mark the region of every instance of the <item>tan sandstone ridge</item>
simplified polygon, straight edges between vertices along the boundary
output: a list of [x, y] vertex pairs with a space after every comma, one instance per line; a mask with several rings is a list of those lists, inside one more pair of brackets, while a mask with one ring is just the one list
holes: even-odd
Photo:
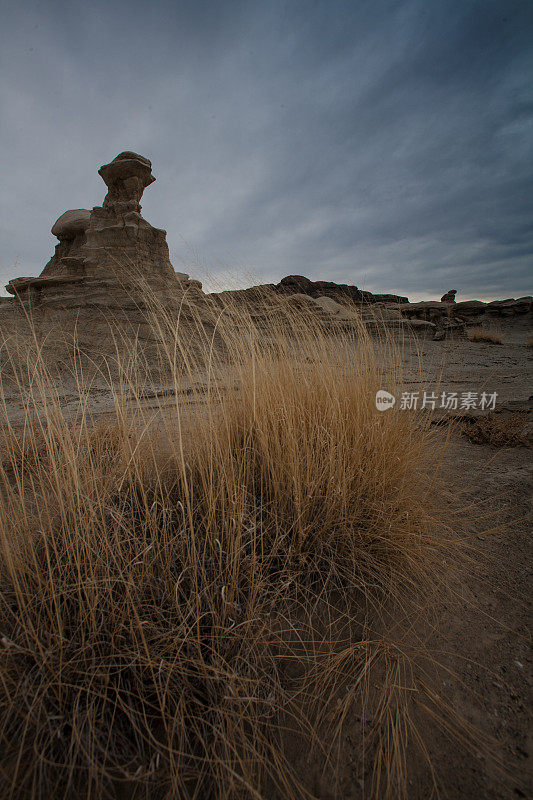
[[312, 281], [303, 276], [294, 275], [283, 278], [278, 284], [268, 284], [241, 290], [221, 292], [209, 296], [219, 305], [233, 304], [234, 309], [241, 307], [255, 309], [268, 298], [271, 303], [278, 297], [288, 299], [307, 311], [310, 316], [337, 327], [349, 327], [355, 318], [364, 323], [370, 331], [380, 332], [385, 324], [390, 329], [400, 329], [404, 333], [437, 340], [465, 338], [469, 327], [503, 325], [517, 330], [519, 336], [525, 337], [533, 328], [533, 297], [529, 296], [488, 302], [476, 300], [455, 302], [456, 290], [450, 290], [438, 301], [409, 302], [407, 297], [390, 294], [375, 294], [360, 289], [356, 286], [323, 281]]
[[182, 322], [188, 316], [195, 325], [205, 306], [205, 323], [208, 324], [207, 304], [199, 281], [190, 280], [188, 275], [175, 272], [170, 261], [165, 231], [154, 227], [142, 217], [140, 201], [145, 188], [155, 181], [150, 160], [127, 150], [98, 170], [109, 191], [101, 207], [70, 210], [61, 215], [51, 229], [59, 241], [54, 254], [38, 277], [22, 277], [11, 280], [5, 288], [15, 299], [3, 303], [1, 310], [4, 322], [12, 312], [18, 324], [31, 317], [33, 329], [47, 342], [48, 349], [64, 335], [72, 334], [74, 328], [82, 349], [107, 353], [114, 349], [116, 340], [135, 338], [141, 345], [154, 342], [158, 335], [153, 324], [154, 309], [171, 319], [181, 315]]

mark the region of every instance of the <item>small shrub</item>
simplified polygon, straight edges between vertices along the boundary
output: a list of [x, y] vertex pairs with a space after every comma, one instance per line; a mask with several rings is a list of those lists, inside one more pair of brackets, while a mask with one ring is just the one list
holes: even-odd
[[483, 342], [500, 345], [503, 344], [503, 339], [501, 334], [497, 331], [485, 329], [481, 327], [477, 327], [471, 329], [468, 333], [468, 339], [472, 342]]

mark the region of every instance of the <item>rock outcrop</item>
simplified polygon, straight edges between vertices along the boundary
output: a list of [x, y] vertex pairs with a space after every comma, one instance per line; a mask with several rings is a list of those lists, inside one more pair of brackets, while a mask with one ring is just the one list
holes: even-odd
[[78, 340], [82, 346], [105, 352], [106, 344], [113, 346], [109, 332], [110, 325], [114, 326], [115, 338], [134, 336], [140, 343], [154, 340], [153, 312], [160, 307], [171, 317], [180, 313], [184, 319], [188, 310], [200, 313], [206, 302], [199, 282], [190, 280], [188, 275], [175, 272], [170, 261], [165, 231], [154, 227], [142, 217], [140, 202], [144, 189], [155, 181], [149, 159], [127, 150], [98, 170], [108, 189], [102, 207], [70, 210], [61, 215], [52, 227], [52, 232], [59, 240], [54, 254], [37, 278], [15, 278], [5, 287], [15, 298], [14, 305], [32, 318], [35, 328], [49, 338], [58, 331], [69, 332], [75, 324]]
[[451, 290], [450, 290], [441, 297], [441, 301], [439, 302], [448, 303], [456, 303], [455, 296], [457, 294], [457, 290], [453, 289]]
[[[312, 281], [304, 276], [293, 275], [284, 277], [278, 284], [266, 284], [254, 286], [246, 289], [226, 291], [208, 295], [218, 305], [228, 303], [246, 306], [248, 308], [255, 303], [272, 302], [275, 296], [308, 298], [314, 300], [318, 300], [320, 306], [328, 298], [335, 302], [336, 306], [335, 316], [339, 317], [339, 307], [343, 305], [342, 315], [346, 315], [346, 304], [355, 304], [362, 306], [377, 304], [395, 305], [409, 302], [407, 297], [390, 294], [375, 294], [360, 289], [356, 286], [325, 281]], [[319, 307], [315, 304], [315, 309]]]
[[417, 320], [424, 320], [432, 323], [435, 327], [435, 339], [444, 339], [459, 335], [465, 335], [468, 326], [477, 326], [498, 318], [511, 317], [524, 320], [525, 326], [533, 313], [533, 297], [527, 296], [522, 298], [488, 302], [476, 300], [457, 302], [430, 301], [402, 304], [397, 307], [403, 316], [409, 320], [411, 325]]
[[446, 316], [468, 320], [478, 321], [480, 317], [489, 316], [495, 317], [504, 316], [517, 316], [531, 312], [533, 305], [533, 296], [528, 296], [523, 298], [486, 302], [475, 300], [465, 301], [454, 303], [451, 308], [438, 301], [423, 301], [416, 303], [400, 304], [399, 309], [406, 317], [417, 317], [433, 321]]
[[199, 291], [198, 283], [189, 281], [187, 276], [175, 272], [170, 261], [165, 231], [154, 227], [142, 217], [140, 202], [144, 189], [155, 181], [149, 160], [132, 152], [120, 153], [112, 162], [101, 167], [99, 173], [108, 187], [108, 192], [101, 207], [94, 207], [90, 212], [84, 209], [68, 211], [61, 215], [52, 228], [52, 233], [60, 240], [54, 254], [38, 278], [20, 278], [10, 281], [6, 289], [25, 303], [31, 303], [34, 310], [45, 305], [67, 307], [106, 306], [115, 308], [141, 300], [140, 292], [151, 293], [167, 302], [173, 297], [178, 298], [185, 289], [192, 289], [196, 295]]
[[456, 290], [451, 290], [440, 300], [409, 303], [406, 297], [390, 294], [373, 294], [353, 286], [324, 281], [312, 281], [303, 276], [293, 275], [284, 278], [277, 284], [267, 284], [209, 295], [215, 304], [230, 309], [238, 316], [239, 309], [246, 308], [247, 313], [257, 314], [260, 308], [274, 307], [278, 298], [297, 303], [300, 312], [305, 309], [309, 317], [338, 329], [364, 323], [369, 330], [379, 333], [385, 327], [437, 340], [464, 337], [469, 325], [478, 325], [491, 318], [498, 317], [522, 317], [525, 325], [533, 307], [531, 297], [489, 302], [474, 300], [455, 303]]
[[89, 226], [90, 222], [90, 211], [86, 209], [77, 209], [68, 211], [61, 215], [51, 229], [52, 234], [60, 241], [72, 241], [79, 235], [83, 235]]
[[357, 303], [374, 303], [378, 302], [399, 303], [407, 303], [409, 298], [390, 294], [383, 295], [361, 290], [357, 286], [324, 281], [312, 281], [304, 276], [292, 275], [284, 277], [274, 288], [276, 292], [282, 294], [305, 294], [314, 298], [323, 297], [329, 297], [336, 299], [348, 300]]

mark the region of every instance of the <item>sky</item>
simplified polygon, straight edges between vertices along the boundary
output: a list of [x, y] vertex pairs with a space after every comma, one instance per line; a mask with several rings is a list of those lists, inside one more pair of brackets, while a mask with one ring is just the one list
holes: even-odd
[[292, 0], [82, 1], [0, 0], [0, 143], [2, 162], [0, 197], [0, 286], [13, 277], [39, 275], [57, 243], [49, 229], [64, 210], [101, 205], [106, 190], [96, 170], [126, 149], [150, 157], [157, 181], [144, 192], [142, 215], [154, 225], [166, 229], [173, 267], [203, 280], [206, 288], [235, 287], [278, 281], [289, 273], [356, 285], [367, 290], [408, 295], [411, 300], [436, 298], [455, 287], [459, 299], [495, 299], [533, 295], [533, 0]]

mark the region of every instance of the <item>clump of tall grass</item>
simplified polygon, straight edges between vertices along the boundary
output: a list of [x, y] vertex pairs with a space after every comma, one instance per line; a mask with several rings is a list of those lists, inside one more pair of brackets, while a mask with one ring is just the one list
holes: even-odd
[[503, 340], [501, 332], [480, 326], [476, 326], [468, 331], [468, 339], [472, 342], [482, 342], [499, 345], [503, 344]]
[[[112, 372], [84, 372], [81, 357], [71, 368], [75, 404], [63, 408], [60, 384], [36, 347], [29, 347], [26, 364], [11, 364], [11, 377], [1, 386], [24, 407], [19, 423], [11, 422], [5, 401], [0, 446], [0, 706], [1, 796], [16, 798], [310, 798], [314, 793], [284, 753], [292, 730], [319, 749], [328, 700], [347, 676], [353, 681], [352, 701], [366, 703], [372, 670], [383, 655], [388, 676], [376, 701], [372, 779], [375, 796], [400, 796], [407, 791], [405, 768], [405, 649], [394, 649], [384, 635], [368, 640], [368, 615], [380, 616], [388, 604], [438, 582], [446, 531], [439, 509], [439, 450], [427, 423], [403, 411], [377, 412], [374, 400], [377, 389], [399, 390], [398, 355], [390, 341], [372, 342], [362, 327], [335, 337], [281, 300], [256, 319], [246, 309], [208, 308], [213, 320], [210, 335], [191, 337], [175, 320], [157, 316], [163, 344], [158, 355], [168, 377], [164, 394], [147, 403], [146, 370], [140, 355], [119, 355]], [[106, 387], [114, 402], [103, 417], [91, 412], [92, 389]], [[337, 740], [342, 720], [336, 719], [331, 741]]]

